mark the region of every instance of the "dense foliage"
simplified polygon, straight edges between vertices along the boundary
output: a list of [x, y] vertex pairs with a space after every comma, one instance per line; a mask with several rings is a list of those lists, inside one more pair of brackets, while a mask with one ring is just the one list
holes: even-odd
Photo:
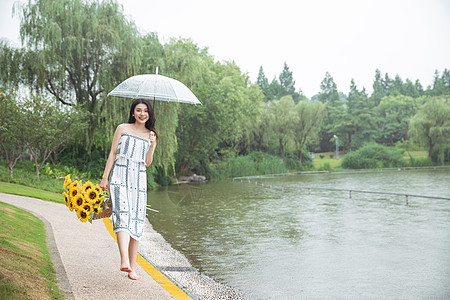
[[[49, 158], [55, 164], [76, 166], [83, 172], [96, 176], [101, 176], [116, 125], [127, 121], [130, 100], [105, 96], [113, 87], [133, 74], [154, 73], [159, 66], [159, 73], [179, 80], [188, 86], [204, 105], [200, 106], [160, 102], [154, 103], [157, 121], [156, 127], [160, 138], [148, 181], [169, 184], [169, 176], [195, 173], [210, 176], [220, 173], [220, 177], [238, 174], [234, 170], [248, 165], [248, 173], [301, 169], [308, 165], [308, 152], [323, 152], [334, 151], [334, 135], [338, 136], [340, 151], [355, 151], [370, 142], [392, 147], [399, 142], [413, 142], [427, 148], [430, 159], [437, 163], [449, 162], [449, 115], [450, 71], [446, 69], [441, 74], [436, 70], [433, 84], [425, 89], [418, 81], [404, 80], [398, 75], [393, 78], [376, 70], [371, 95], [351, 81], [348, 96], [339, 91], [330, 73], [326, 73], [317, 95], [308, 100], [300, 90], [296, 91], [294, 76], [286, 61], [279, 76], [269, 83], [261, 66], [256, 84], [233, 62], [215, 60], [206, 48], [201, 48], [189, 39], [173, 39], [162, 45], [156, 33], [140, 34], [133, 21], [126, 18], [123, 9], [114, 1], [52, 0], [27, 1], [20, 9], [22, 48], [14, 48], [4, 42], [0, 42], [0, 89], [3, 99], [0, 129], [1, 155], [11, 169], [25, 152], [34, 156], [37, 175]], [[40, 108], [31, 101], [42, 101], [44, 111], [50, 107], [47, 100], [53, 101], [53, 113], [39, 115], [46, 121], [32, 118], [41, 130], [65, 142], [60, 145], [53, 143], [50, 156], [46, 156], [43, 143], [32, 146], [24, 142], [20, 109], [25, 106], [31, 116]], [[398, 162], [383, 161], [376, 163], [356, 152], [347, 154], [349, 160], [357, 161], [363, 167], [394, 165]], [[260, 163], [253, 159], [262, 153], [280, 157], [278, 162], [268, 158], [263, 159], [272, 167], [260, 169]], [[70, 137], [59, 137], [57, 128], [70, 128]], [[66, 114], [71, 117], [56, 117], [57, 112]]]
[[401, 153], [395, 149], [385, 146], [377, 144], [369, 144], [361, 148], [356, 151], [349, 153], [343, 158], [342, 168], [355, 169], [381, 168], [400, 167], [405, 166], [406, 163], [402, 157]]

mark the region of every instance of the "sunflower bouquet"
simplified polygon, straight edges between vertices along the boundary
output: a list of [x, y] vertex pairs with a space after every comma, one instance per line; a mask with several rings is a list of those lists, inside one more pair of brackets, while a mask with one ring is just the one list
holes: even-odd
[[70, 211], [75, 211], [78, 217], [81, 222], [92, 222], [94, 215], [108, 208], [107, 202], [107, 198], [105, 198], [105, 193], [98, 184], [94, 185], [91, 181], [87, 181], [84, 185], [81, 180], [77, 180], [71, 181], [70, 174], [65, 177], [63, 188], [64, 190], [62, 194], [64, 198], [66, 206], [68, 207]]

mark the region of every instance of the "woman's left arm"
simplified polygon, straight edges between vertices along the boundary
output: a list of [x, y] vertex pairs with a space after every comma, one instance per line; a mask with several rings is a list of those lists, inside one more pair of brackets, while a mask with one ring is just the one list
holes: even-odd
[[[152, 132], [151, 131], [150, 138], [150, 146], [146, 156], [145, 165], [146, 167], [150, 166], [153, 160], [153, 155], [157, 144], [157, 140], [156, 135]], [[153, 136], [152, 134], [153, 133]]]

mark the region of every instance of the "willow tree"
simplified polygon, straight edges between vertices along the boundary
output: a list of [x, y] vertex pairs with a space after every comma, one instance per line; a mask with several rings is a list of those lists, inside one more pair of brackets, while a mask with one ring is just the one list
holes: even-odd
[[126, 19], [122, 7], [113, 1], [51, 0], [29, 0], [27, 4], [21, 6], [19, 10], [21, 21], [20, 36], [27, 51], [33, 59], [24, 60], [26, 64], [23, 69], [29, 71], [31, 82], [40, 89], [44, 89], [54, 96], [58, 101], [65, 105], [75, 106], [87, 112], [89, 124], [87, 135], [86, 149], [90, 150], [94, 141], [94, 130], [98, 124], [99, 107], [107, 92], [119, 81], [135, 73], [140, 64], [141, 54], [141, 39], [134, 23]]
[[295, 143], [298, 156], [299, 160], [302, 161], [303, 155], [304, 146], [310, 141], [317, 136], [321, 126], [326, 114], [326, 110], [325, 105], [319, 102], [300, 101], [295, 107], [295, 111], [298, 117], [298, 121], [294, 125], [294, 131]]
[[295, 104], [292, 96], [288, 95], [283, 97], [279, 100], [270, 102], [269, 106], [271, 109], [271, 120], [274, 137], [277, 140], [280, 158], [283, 158], [285, 153], [294, 142], [294, 129], [299, 120], [299, 116], [295, 110]]
[[436, 148], [438, 152], [438, 158], [442, 163], [444, 160], [444, 152], [450, 143], [450, 96], [439, 96], [441, 97], [430, 98], [426, 100], [424, 104], [420, 107], [415, 115], [411, 118], [409, 131], [412, 138], [428, 147], [428, 156], [431, 161], [433, 152]]
[[215, 61], [205, 48], [200, 48], [190, 40], [181, 39], [177, 40], [173, 39], [165, 48], [166, 65], [165, 69], [168, 74], [184, 83], [192, 89], [203, 105], [199, 106], [179, 104], [179, 121], [177, 131], [178, 144], [177, 163], [181, 173], [198, 172], [207, 173], [210, 162], [226, 152], [231, 153], [236, 151], [239, 142], [244, 133], [248, 119], [258, 111], [259, 103], [262, 99], [261, 92], [255, 87], [251, 88], [248, 76], [242, 74], [238, 66], [231, 62], [220, 63]]

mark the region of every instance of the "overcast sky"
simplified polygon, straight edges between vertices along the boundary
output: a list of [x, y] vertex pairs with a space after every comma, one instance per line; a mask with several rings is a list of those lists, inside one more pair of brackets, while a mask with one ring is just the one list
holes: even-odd
[[[353, 77], [359, 88], [365, 87], [371, 93], [376, 68], [393, 78], [397, 73], [403, 79], [419, 80], [425, 88], [432, 83], [435, 70], [442, 72], [445, 68], [450, 69], [450, 0], [292, 0], [267, 1], [263, 0], [230, 0], [224, 1], [200, 0], [118, 0], [123, 5], [125, 14], [134, 21], [142, 33], [157, 32], [162, 43], [166, 43], [172, 37], [190, 38], [201, 47], [209, 47], [209, 53], [218, 61], [233, 60], [255, 82], [261, 65], [269, 82], [281, 73], [285, 61], [293, 73], [297, 89], [301, 88], [308, 99], [320, 91], [320, 84], [327, 70], [334, 79], [340, 91], [347, 93]], [[19, 43], [19, 21], [11, 16], [11, 7], [16, 0], [0, 0], [0, 36]]]

